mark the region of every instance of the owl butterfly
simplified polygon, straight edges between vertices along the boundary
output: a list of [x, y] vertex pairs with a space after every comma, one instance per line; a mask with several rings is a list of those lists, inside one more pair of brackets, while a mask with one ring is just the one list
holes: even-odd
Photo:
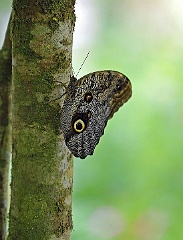
[[120, 72], [108, 70], [104, 70], [106, 71], [101, 71], [90, 73], [77, 80], [75, 77], [72, 77], [70, 81], [63, 106], [61, 118], [61, 129], [62, 129], [66, 144], [69, 149], [75, 156], [83, 159], [87, 157], [87, 155], [92, 155], [96, 146], [99, 142], [100, 138], [104, 133], [104, 129], [108, 121], [113, 115], [124, 103], [128, 101], [132, 94], [132, 89], [131, 84], [128, 78]]

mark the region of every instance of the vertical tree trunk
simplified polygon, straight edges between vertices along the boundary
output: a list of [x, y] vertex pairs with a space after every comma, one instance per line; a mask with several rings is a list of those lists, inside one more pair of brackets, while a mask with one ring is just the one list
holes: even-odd
[[11, 137], [10, 114], [10, 107], [11, 87], [12, 59], [11, 50], [10, 29], [10, 25], [9, 23], [7, 30], [3, 46], [0, 52], [0, 239], [4, 239], [5, 234], [6, 236], [7, 223], [6, 219], [8, 214], [9, 196], [9, 177], [10, 169], [11, 149], [12, 151], [11, 144]]
[[13, 145], [12, 167], [11, 200], [9, 223], [9, 234], [8, 239], [28, 240], [63, 239], [70, 239], [70, 232], [72, 228], [72, 184], [73, 174], [72, 156], [66, 147], [60, 129], [60, 111], [64, 97], [60, 98], [60, 102], [49, 100], [58, 98], [65, 90], [61, 81], [65, 86], [69, 81], [72, 70], [71, 66], [72, 54], [72, 37], [75, 21], [74, 8], [75, 0], [32, 0], [28, 1], [20, 0], [15, 0], [13, 4], [12, 27], [12, 63], [13, 67], [12, 76], [13, 83], [12, 122], [12, 139]]

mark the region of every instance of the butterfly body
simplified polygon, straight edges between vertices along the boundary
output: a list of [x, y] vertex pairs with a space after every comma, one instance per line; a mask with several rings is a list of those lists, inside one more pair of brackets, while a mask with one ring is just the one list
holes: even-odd
[[90, 73], [79, 79], [72, 77], [70, 82], [68, 86], [68, 91], [64, 103], [62, 110], [61, 123], [61, 128], [63, 132], [65, 140], [67, 146], [74, 155], [74, 156], [82, 158], [86, 158], [87, 155], [92, 155], [96, 146], [99, 142], [100, 138], [104, 133], [104, 129], [108, 121], [119, 108], [121, 106], [131, 97], [132, 92], [131, 88], [131, 84], [127, 77], [121, 73], [114, 71], [107, 70], [105, 71], [101, 71]]

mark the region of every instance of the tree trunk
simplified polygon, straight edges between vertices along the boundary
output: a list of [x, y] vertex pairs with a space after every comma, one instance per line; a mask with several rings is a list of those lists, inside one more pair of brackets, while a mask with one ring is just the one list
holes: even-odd
[[72, 74], [72, 38], [75, 20], [74, 8], [75, 0], [32, 0], [28, 1], [20, 0], [15, 0], [13, 3], [11, 30], [12, 44], [12, 84], [13, 88], [12, 103], [12, 172], [11, 195], [11, 202], [9, 220], [9, 232], [8, 239], [28, 240], [63, 239], [70, 239], [70, 232], [72, 229], [72, 191], [73, 171], [72, 156], [66, 147], [60, 129], [60, 113], [64, 98], [63, 96], [57, 101], [53, 100], [59, 98], [66, 91], [65, 87], [68, 83]]
[[9, 182], [11, 154], [12, 151], [11, 142], [10, 110], [11, 106], [10, 103], [11, 93], [11, 89], [12, 59], [11, 50], [10, 29], [10, 25], [9, 23], [7, 30], [3, 46], [0, 52], [0, 110], [0, 239], [4, 239], [7, 229], [7, 221], [6, 221], [8, 213], [9, 205]]

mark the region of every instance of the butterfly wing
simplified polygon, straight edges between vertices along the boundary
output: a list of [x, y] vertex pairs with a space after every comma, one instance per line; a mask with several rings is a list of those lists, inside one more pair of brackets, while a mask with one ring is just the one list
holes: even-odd
[[82, 158], [86, 158], [87, 155], [92, 155], [96, 146], [104, 132], [104, 129], [108, 121], [119, 108], [121, 106], [131, 97], [132, 92], [131, 88], [131, 84], [127, 77], [117, 71], [108, 71], [100, 71], [88, 74], [78, 80], [72, 78], [70, 83], [68, 87], [68, 92], [63, 106], [61, 120], [61, 127], [64, 135], [65, 141], [67, 146], [74, 155], [74, 156]]

